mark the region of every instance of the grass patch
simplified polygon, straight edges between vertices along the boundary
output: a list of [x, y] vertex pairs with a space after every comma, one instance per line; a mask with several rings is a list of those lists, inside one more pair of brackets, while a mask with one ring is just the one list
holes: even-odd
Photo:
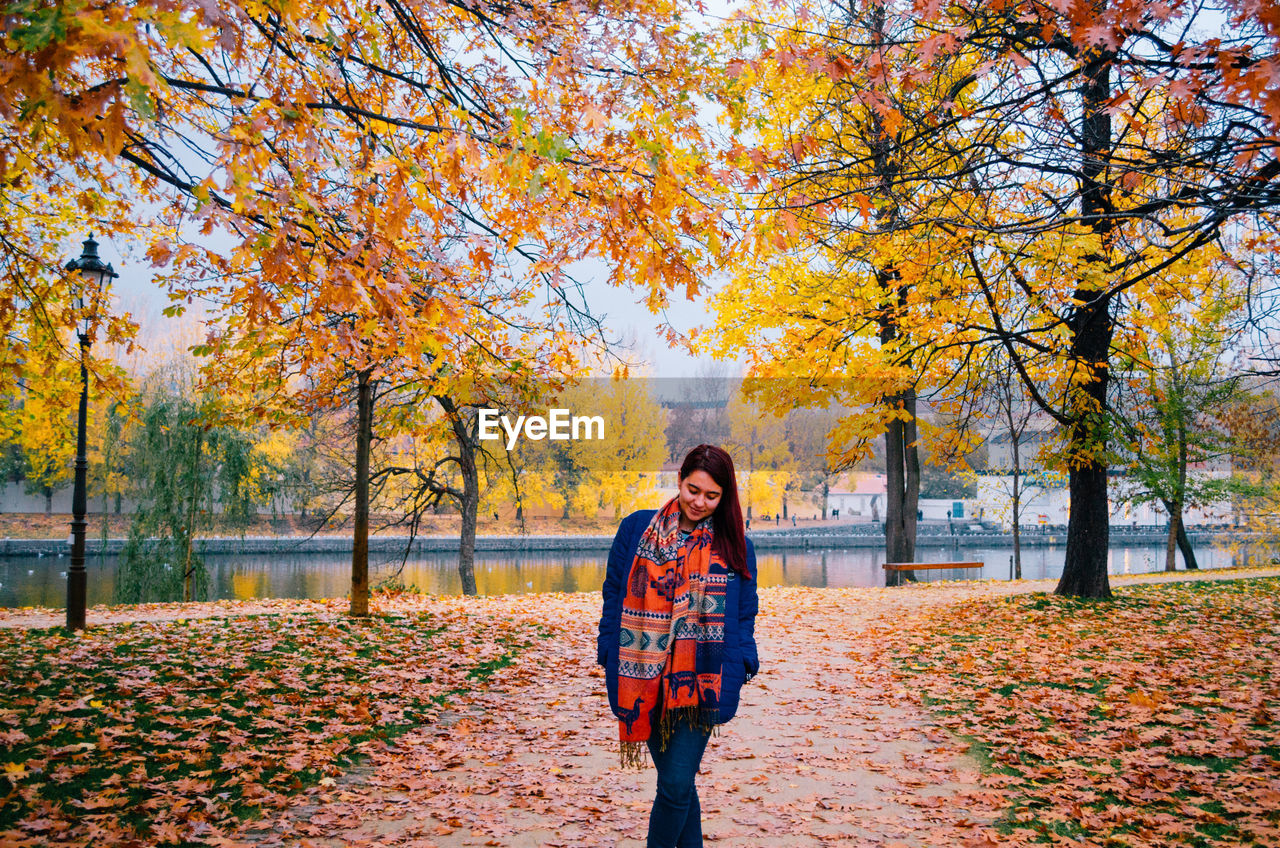
[[113, 625], [74, 634], [62, 629], [0, 631], [0, 665], [6, 669], [0, 693], [0, 842], [200, 845], [224, 827], [285, 805], [289, 796], [348, 769], [368, 745], [383, 742], [430, 721], [452, 696], [474, 689], [514, 662], [531, 641], [544, 635], [539, 627], [453, 613], [445, 617], [424, 613], [351, 619], [300, 612], [286, 614]]
[[1028, 842], [1051, 844], [1066, 838], [1091, 844], [1225, 846], [1280, 843], [1280, 710], [1273, 705], [1280, 688], [1275, 657], [1280, 655], [1280, 578], [1151, 584], [1122, 588], [1109, 600], [1081, 600], [1038, 594], [974, 602], [950, 608], [892, 636], [887, 649], [940, 722], [971, 743], [986, 773], [1000, 774], [1010, 804], [997, 830]]

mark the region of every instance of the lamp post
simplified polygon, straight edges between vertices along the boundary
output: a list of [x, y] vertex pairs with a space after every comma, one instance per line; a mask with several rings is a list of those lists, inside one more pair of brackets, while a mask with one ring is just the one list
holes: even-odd
[[73, 494], [72, 547], [67, 590], [67, 629], [82, 630], [85, 626], [87, 576], [85, 568], [87, 485], [86, 433], [87, 425], [88, 385], [87, 363], [99, 306], [111, 280], [118, 276], [110, 264], [102, 262], [98, 255], [98, 244], [91, 235], [84, 242], [81, 256], [67, 264], [66, 269], [80, 274], [82, 285], [75, 301], [79, 315], [77, 329], [80, 353], [81, 390], [78, 413], [77, 446]]

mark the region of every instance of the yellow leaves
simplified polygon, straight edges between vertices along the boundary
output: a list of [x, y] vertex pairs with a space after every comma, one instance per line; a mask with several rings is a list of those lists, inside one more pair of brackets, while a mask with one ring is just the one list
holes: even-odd
[[212, 179], [207, 179], [192, 187], [191, 193], [196, 199], [202, 203], [209, 203], [211, 199], [211, 191], [214, 187]]

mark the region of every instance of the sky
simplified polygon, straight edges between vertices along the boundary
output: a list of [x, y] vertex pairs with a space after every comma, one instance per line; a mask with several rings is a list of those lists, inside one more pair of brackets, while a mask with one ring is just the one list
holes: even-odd
[[[606, 327], [612, 336], [626, 341], [634, 350], [627, 358], [640, 364], [639, 372], [656, 377], [692, 377], [715, 362], [708, 357], [695, 358], [682, 348], [668, 344], [656, 327], [666, 321], [683, 333], [712, 321], [707, 295], [690, 302], [680, 293], [672, 293], [670, 306], [660, 316], [650, 313], [641, 294], [607, 284], [607, 269], [600, 264], [595, 270], [588, 266], [578, 274], [585, 284], [587, 302], [596, 314], [604, 316]], [[155, 271], [144, 254], [144, 245], [117, 238], [96, 237], [100, 242], [99, 252], [102, 259], [112, 264], [119, 275], [112, 288], [120, 309], [131, 313], [140, 326], [139, 338], [144, 348], [153, 349], [168, 335], [173, 320], [164, 316], [162, 311], [170, 302], [164, 289], [153, 280]], [[68, 254], [79, 255], [79, 243]], [[729, 363], [727, 367], [736, 371], [737, 363]]]

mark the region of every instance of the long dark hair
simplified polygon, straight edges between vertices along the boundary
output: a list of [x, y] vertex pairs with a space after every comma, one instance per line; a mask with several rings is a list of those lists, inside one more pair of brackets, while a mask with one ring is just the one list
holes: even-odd
[[679, 471], [679, 478], [681, 482], [694, 472], [700, 470], [706, 472], [722, 490], [721, 497], [712, 515], [714, 543], [714, 549], [731, 569], [745, 578], [751, 577], [746, 560], [746, 539], [733, 462], [728, 453], [722, 449], [713, 445], [701, 444], [690, 451], [684, 459]]

